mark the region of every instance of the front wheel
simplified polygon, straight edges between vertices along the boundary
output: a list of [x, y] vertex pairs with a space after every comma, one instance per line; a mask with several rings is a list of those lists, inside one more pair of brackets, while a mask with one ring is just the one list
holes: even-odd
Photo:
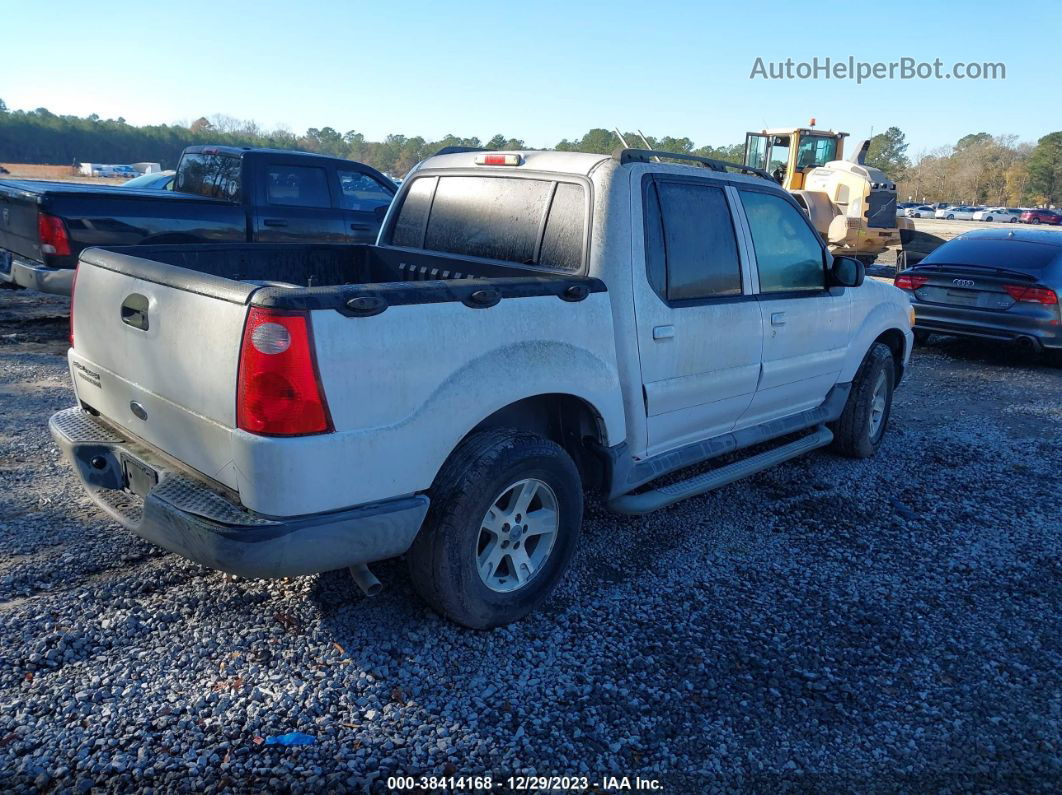
[[1038, 218], [1034, 217], [1030, 222], [1034, 225], [1040, 225], [1042, 221]]
[[889, 420], [895, 377], [894, 360], [890, 348], [882, 343], [875, 343], [866, 356], [852, 384], [852, 389], [840, 418], [829, 426], [834, 434], [833, 449], [840, 454], [854, 458], [868, 458], [878, 450]]
[[948, 220], [954, 220], [955, 218], [954, 214], [950, 214], [946, 216], [947, 221]]
[[433, 484], [428, 518], [407, 556], [413, 587], [433, 609], [456, 622], [473, 629], [490, 629], [523, 618], [549, 596], [570, 564], [579, 534], [584, 503], [578, 469], [565, 450], [552, 441], [524, 431], [497, 429], [473, 434], [451, 455]]

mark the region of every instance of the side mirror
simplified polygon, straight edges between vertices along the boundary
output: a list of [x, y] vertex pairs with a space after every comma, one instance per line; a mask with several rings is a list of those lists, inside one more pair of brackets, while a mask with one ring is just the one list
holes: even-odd
[[829, 270], [829, 281], [831, 286], [850, 287], [859, 287], [865, 280], [865, 267], [863, 263], [854, 257], [842, 256], [836, 256], [833, 260]]

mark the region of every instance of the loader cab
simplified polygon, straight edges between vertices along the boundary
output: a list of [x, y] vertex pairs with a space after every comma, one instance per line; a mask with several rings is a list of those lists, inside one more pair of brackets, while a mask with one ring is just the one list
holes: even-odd
[[765, 170], [773, 176], [783, 188], [790, 191], [803, 189], [806, 175], [810, 170], [843, 157], [843, 141], [847, 134], [810, 128], [795, 128], [750, 132], [746, 133], [745, 164]]

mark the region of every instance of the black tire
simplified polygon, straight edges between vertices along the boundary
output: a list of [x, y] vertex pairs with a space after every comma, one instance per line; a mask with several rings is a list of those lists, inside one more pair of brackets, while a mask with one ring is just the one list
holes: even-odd
[[1033, 217], [1030, 222], [1034, 225], [1039, 225], [1041, 224], [1041, 220], [1037, 217]]
[[954, 214], [949, 214], [946, 216], [946, 220], [954, 220], [955, 218]]
[[[488, 629], [513, 622], [527, 615], [548, 597], [569, 566], [579, 536], [583, 507], [583, 495], [578, 469], [564, 449], [552, 441], [532, 433], [511, 429], [496, 429], [476, 433], [465, 440], [444, 464], [430, 491], [431, 503], [426, 521], [407, 556], [412, 585], [421, 597], [436, 611], [458, 623], [474, 629]], [[556, 499], [558, 524], [552, 548], [525, 584], [507, 592], [492, 590], [481, 577], [477, 564], [477, 551], [486, 514], [509, 486], [531, 477], [548, 485]]]
[[920, 345], [927, 345], [930, 339], [931, 333], [924, 330], [916, 329], [913, 331], [915, 344]]
[[[867, 458], [875, 454], [887, 428], [891, 407], [895, 376], [894, 361], [890, 348], [882, 343], [875, 343], [867, 354], [854, 379], [852, 389], [841, 417], [829, 426], [834, 434], [832, 450], [845, 456], [855, 458]], [[883, 412], [875, 432], [871, 432], [871, 424], [874, 393], [880, 378], [884, 373], [885, 396]]]

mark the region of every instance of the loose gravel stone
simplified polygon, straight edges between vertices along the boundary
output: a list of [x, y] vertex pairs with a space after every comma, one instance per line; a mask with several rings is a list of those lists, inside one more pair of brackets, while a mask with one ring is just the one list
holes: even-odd
[[[942, 340], [920, 350], [896, 400], [890, 431], [877, 458], [855, 462], [820, 452], [644, 518], [614, 516], [592, 499], [572, 571], [545, 607], [517, 625], [486, 633], [466, 631], [439, 618], [415, 599], [400, 561], [374, 567], [387, 590], [369, 601], [342, 571], [278, 582], [234, 580], [158, 549], [117, 526], [92, 505], [60, 458], [45, 429], [48, 415], [73, 403], [65, 365], [66, 301], [23, 291], [0, 291], [0, 791], [383, 791], [389, 775], [531, 774], [635, 775], [662, 780], [670, 793], [754, 789], [1055, 790], [1062, 781], [1062, 524], [1058, 511], [1062, 477], [1062, 369], [980, 344]], [[314, 746], [266, 746], [262, 739], [295, 731], [314, 735]]]

